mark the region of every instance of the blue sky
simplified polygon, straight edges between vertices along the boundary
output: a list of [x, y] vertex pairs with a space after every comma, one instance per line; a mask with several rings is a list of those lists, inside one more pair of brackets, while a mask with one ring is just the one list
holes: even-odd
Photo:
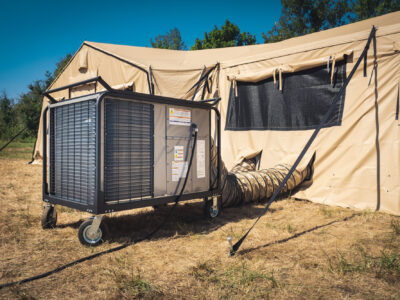
[[241, 31], [246, 31], [256, 35], [258, 43], [262, 43], [262, 32], [268, 31], [279, 18], [281, 10], [280, 0], [268, 1], [241, 0], [217, 1], [204, 0], [200, 1], [128, 1], [116, 0], [78, 1], [74, 0], [66, 1], [50, 1], [38, 0], [34, 1], [0, 0], [0, 92], [5, 91], [8, 96], [15, 98], [22, 93], [26, 92], [28, 84], [37, 79], [43, 79], [46, 70], [53, 71], [57, 61], [68, 53], [74, 53], [85, 40], [99, 42], [122, 44], [140, 46], [150, 46], [149, 40], [160, 34], [164, 34], [170, 29], [177, 27], [180, 31], [183, 39], [189, 48], [197, 37], [203, 38], [204, 32], [212, 30], [214, 25], [221, 27], [227, 18], [240, 27]]

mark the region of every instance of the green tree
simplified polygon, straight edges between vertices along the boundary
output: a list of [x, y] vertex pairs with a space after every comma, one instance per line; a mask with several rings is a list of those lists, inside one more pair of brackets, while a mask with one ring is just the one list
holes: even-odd
[[274, 25], [270, 31], [262, 34], [265, 43], [270, 42], [274, 42], [311, 33], [330, 28], [343, 25], [347, 23], [349, 19], [351, 10], [350, 4], [344, 0], [322, 0], [318, 1], [308, 0], [281, 0], [282, 8], [281, 15], [279, 21]]
[[164, 35], [159, 35], [155, 37], [153, 42], [153, 39], [150, 39], [151, 46], [154, 48], [159, 48], [177, 50], [186, 50], [187, 48], [185, 44], [182, 40], [180, 32], [177, 28], [174, 28], [170, 30]]
[[27, 127], [27, 129], [24, 136], [33, 136], [36, 134], [38, 127], [38, 123], [42, 105], [43, 98], [42, 93], [46, 90], [47, 86], [47, 80], [37, 80], [28, 86], [29, 91], [21, 96], [16, 107], [18, 113], [21, 117], [23, 125]]
[[265, 43], [278, 41], [319, 31], [343, 25], [349, 22], [353, 22], [377, 16], [395, 11], [400, 10], [400, 0], [354, 0], [350, 1], [340, 0], [322, 0], [318, 1], [308, 0], [281, 0], [282, 10], [279, 21], [274, 25], [270, 31], [262, 34]]
[[195, 50], [215, 48], [231, 47], [235, 46], [250, 45], [254, 45], [256, 42], [256, 37], [247, 32], [241, 32], [238, 26], [228, 20], [226, 20], [224, 24], [220, 30], [215, 24], [213, 31], [212, 29], [209, 33], [205, 32], [203, 41], [196, 37], [195, 44], [191, 48], [191, 50]]
[[400, 0], [353, 0], [352, 5], [352, 11], [354, 15], [350, 18], [352, 22], [365, 19], [382, 15], [388, 13], [400, 10]]
[[15, 118], [14, 102], [13, 99], [8, 98], [4, 90], [0, 96], [0, 139], [4, 139], [8, 138], [13, 134], [16, 121]]

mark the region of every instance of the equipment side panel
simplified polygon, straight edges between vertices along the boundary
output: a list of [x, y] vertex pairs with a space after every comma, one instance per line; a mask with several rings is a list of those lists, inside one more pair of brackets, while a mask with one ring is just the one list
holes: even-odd
[[187, 166], [189, 162], [193, 144], [193, 138], [190, 137], [192, 123], [196, 124], [198, 128], [197, 143], [187, 184], [184, 193], [208, 191], [210, 186], [209, 168], [210, 152], [210, 143], [209, 139], [210, 129], [210, 111], [205, 109], [176, 106], [167, 105], [165, 109], [166, 131], [167, 146], [166, 150], [167, 166], [167, 191], [168, 195], [178, 194], [185, 178], [180, 175], [185, 174]]
[[193, 188], [192, 192], [196, 192], [205, 191], [209, 190], [210, 186], [210, 110], [201, 109], [195, 108], [197, 109], [193, 109], [193, 113], [192, 122], [198, 126], [198, 132], [197, 145], [194, 154], [194, 158], [192, 168], [192, 172]]

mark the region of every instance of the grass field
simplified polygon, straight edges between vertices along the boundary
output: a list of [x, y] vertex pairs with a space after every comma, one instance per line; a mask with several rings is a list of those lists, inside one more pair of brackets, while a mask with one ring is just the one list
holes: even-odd
[[[29, 161], [31, 160], [34, 143], [35, 142], [27, 141], [15, 141], [11, 143], [4, 150], [0, 152], [0, 159], [24, 159]], [[0, 140], [0, 148], [4, 145], [9, 141], [6, 140]]]
[[[285, 199], [273, 204], [269, 213], [263, 217], [242, 246], [241, 250], [235, 257], [228, 257], [228, 246], [226, 238], [231, 235], [235, 242], [252, 223], [262, 209], [262, 205], [244, 206], [225, 210], [220, 218], [210, 221], [202, 219], [202, 202], [194, 201], [179, 205], [168, 223], [149, 241], [142, 242], [115, 253], [105, 255], [69, 268], [43, 279], [13, 287], [0, 290], [0, 299], [130, 299], [134, 298], [199, 299], [400, 299], [400, 218], [387, 214], [330, 207], [303, 201]], [[81, 257], [120, 245], [125, 242], [145, 235], [162, 221], [169, 209], [165, 208], [155, 211], [151, 208], [111, 214], [105, 221], [110, 229], [110, 240], [97, 248], [82, 247], [77, 238], [78, 226], [90, 215], [58, 206], [58, 226], [50, 230], [41, 230], [40, 216], [43, 205], [41, 199], [41, 165], [27, 165], [31, 151], [16, 150], [8, 152], [7, 157], [0, 156], [0, 205], [0, 283], [10, 282], [47, 271]], [[23, 145], [14, 149], [32, 149]]]

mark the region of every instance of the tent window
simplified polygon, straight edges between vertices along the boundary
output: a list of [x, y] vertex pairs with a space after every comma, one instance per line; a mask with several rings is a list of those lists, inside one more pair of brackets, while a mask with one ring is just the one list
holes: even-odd
[[[237, 93], [235, 97], [235, 87], [231, 86], [225, 130], [304, 130], [316, 128], [329, 108], [334, 97], [343, 85], [346, 75], [346, 60], [336, 62], [334, 72], [333, 85], [331, 85], [331, 73], [326, 65], [293, 73], [283, 74], [282, 78], [283, 82], [283, 88], [280, 92], [278, 88], [278, 83], [274, 84], [273, 78], [269, 78], [259, 82], [237, 82]], [[345, 94], [344, 94], [338, 102], [334, 112], [324, 127], [341, 126]]]

